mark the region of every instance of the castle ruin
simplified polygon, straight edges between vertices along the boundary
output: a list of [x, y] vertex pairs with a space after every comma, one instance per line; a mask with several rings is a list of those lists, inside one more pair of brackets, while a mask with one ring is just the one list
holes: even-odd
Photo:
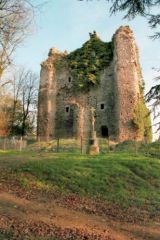
[[148, 114], [148, 110], [145, 105], [143, 97], [143, 82], [139, 60], [138, 49], [134, 38], [133, 33], [129, 27], [125, 26], [118, 29], [114, 35], [111, 42], [103, 42], [99, 37], [96, 32], [90, 33], [90, 39], [80, 48], [71, 53], [61, 52], [54, 48], [50, 49], [48, 59], [41, 64], [41, 68], [38, 111], [38, 135], [41, 140], [49, 140], [55, 138], [63, 138], [82, 137], [85, 139], [91, 139], [93, 133], [92, 124], [93, 112], [94, 114], [94, 129], [97, 137], [109, 138], [116, 142], [121, 142], [127, 140], [143, 140], [144, 138], [151, 139], [151, 135], [150, 118]]

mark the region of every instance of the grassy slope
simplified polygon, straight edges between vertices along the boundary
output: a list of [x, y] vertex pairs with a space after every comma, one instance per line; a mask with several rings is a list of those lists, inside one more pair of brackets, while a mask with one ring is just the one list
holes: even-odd
[[104, 155], [94, 156], [86, 156], [64, 153], [55, 154], [53, 153], [46, 154], [28, 153], [13, 153], [0, 153], [0, 167], [7, 168], [9, 165], [14, 173], [15, 172], [20, 184], [26, 187], [36, 187], [45, 191], [59, 191], [65, 194], [76, 193], [82, 196], [93, 198], [97, 197], [103, 200], [122, 205], [123, 206], [135, 205], [137, 206], [147, 204], [150, 206], [158, 206], [160, 203], [160, 160], [150, 157], [146, 157], [142, 155], [134, 156], [136, 155], [125, 153], [109, 153]]

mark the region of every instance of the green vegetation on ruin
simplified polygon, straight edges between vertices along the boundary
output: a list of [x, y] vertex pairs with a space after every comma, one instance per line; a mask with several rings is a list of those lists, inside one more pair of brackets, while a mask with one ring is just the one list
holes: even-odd
[[68, 58], [68, 62], [70, 71], [72, 75], [75, 80], [74, 82], [74, 86], [78, 89], [84, 90], [88, 90], [91, 85], [95, 85], [99, 84], [100, 80], [100, 75], [102, 70], [109, 65], [113, 57], [113, 43], [111, 42], [105, 42], [101, 41], [99, 37], [97, 35], [95, 31], [93, 34], [90, 34], [90, 40], [89, 40], [80, 48], [69, 54], [67, 58]]
[[151, 142], [152, 138], [152, 131], [151, 124], [150, 113], [147, 107], [146, 106], [143, 98], [140, 98], [134, 110], [133, 117], [133, 123], [136, 129], [137, 128], [139, 130], [139, 134], [140, 136], [144, 136], [147, 141], [150, 142]]
[[66, 57], [65, 55], [62, 59], [55, 61], [54, 60], [54, 65], [57, 71], [58, 70], [59, 71], [64, 68], [67, 67]]
[[139, 77], [140, 79], [139, 83], [140, 93], [143, 94], [144, 94], [145, 84], [145, 82], [143, 78], [142, 71], [139, 61], [139, 60], [138, 58], [139, 72]]

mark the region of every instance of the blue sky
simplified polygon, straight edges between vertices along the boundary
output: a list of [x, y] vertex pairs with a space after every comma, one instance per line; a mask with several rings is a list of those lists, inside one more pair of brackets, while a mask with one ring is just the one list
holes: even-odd
[[36, 22], [36, 26], [31, 34], [17, 51], [15, 55], [15, 60], [16, 64], [23, 65], [31, 69], [39, 74], [40, 68], [40, 63], [47, 58], [48, 51], [51, 47], [55, 47], [62, 51], [66, 50], [70, 52], [79, 47], [89, 38], [89, 32], [96, 30], [103, 41], [110, 41], [112, 36], [116, 30], [118, 28], [122, 25], [129, 25], [134, 32], [135, 38], [140, 51], [140, 58], [142, 69], [144, 79], [146, 83], [146, 90], [148, 90], [153, 83], [153, 79], [156, 74], [152, 69], [152, 67], [158, 67], [160, 60], [160, 46], [159, 41], [153, 41], [147, 37], [153, 33], [149, 28], [145, 19], [138, 17], [134, 20], [131, 21], [123, 20], [123, 14], [117, 13], [116, 15], [110, 16], [109, 11], [109, 4], [104, 0], [83, 1], [73, 0], [50, 0], [48, 4], [43, 7], [39, 13], [37, 13], [35, 18]]

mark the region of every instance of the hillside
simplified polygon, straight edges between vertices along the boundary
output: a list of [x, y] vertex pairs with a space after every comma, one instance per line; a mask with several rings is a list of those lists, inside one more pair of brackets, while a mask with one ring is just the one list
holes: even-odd
[[[160, 159], [152, 157], [121, 152], [104, 154], [97, 156], [90, 156], [68, 153], [20, 152], [0, 152], [1, 181], [0, 188], [0, 228], [2, 236], [1, 239], [87, 239], [159, 239], [160, 235], [159, 227], [160, 221]], [[8, 235], [4, 238], [4, 233]], [[123, 227], [120, 225], [123, 221]]]

